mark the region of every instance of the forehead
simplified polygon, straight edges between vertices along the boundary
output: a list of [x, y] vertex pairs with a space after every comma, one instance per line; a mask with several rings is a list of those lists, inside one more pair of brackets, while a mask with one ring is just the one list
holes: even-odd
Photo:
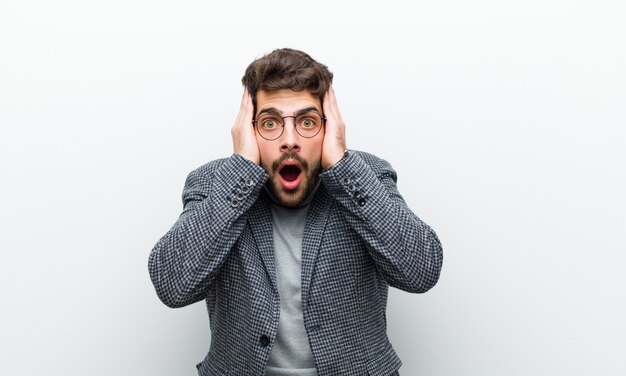
[[318, 97], [311, 94], [308, 90], [300, 91], [295, 91], [288, 89], [267, 91], [263, 90], [257, 92], [257, 113], [270, 108], [274, 108], [283, 113], [289, 113], [294, 112], [303, 108], [312, 107], [317, 108], [321, 113], [321, 103]]

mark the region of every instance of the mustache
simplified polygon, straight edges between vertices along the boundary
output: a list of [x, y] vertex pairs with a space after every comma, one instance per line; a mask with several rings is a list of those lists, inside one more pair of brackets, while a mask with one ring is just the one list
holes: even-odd
[[309, 169], [308, 162], [305, 160], [300, 158], [296, 153], [292, 152], [285, 152], [279, 159], [275, 160], [272, 164], [272, 171], [276, 173], [279, 167], [282, 162], [288, 159], [292, 159], [298, 161], [302, 167], [303, 168], [303, 172], [307, 172]]

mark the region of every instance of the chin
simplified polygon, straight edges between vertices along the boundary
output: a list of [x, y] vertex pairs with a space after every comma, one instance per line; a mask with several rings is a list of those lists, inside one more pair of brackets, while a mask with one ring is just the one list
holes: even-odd
[[291, 190], [285, 190], [277, 178], [273, 180], [272, 188], [271, 190], [277, 200], [283, 205], [289, 207], [295, 207], [301, 204], [305, 199], [310, 190], [309, 186], [311, 181], [306, 182], [308, 184], [301, 184], [305, 182], [303, 181], [297, 189]]

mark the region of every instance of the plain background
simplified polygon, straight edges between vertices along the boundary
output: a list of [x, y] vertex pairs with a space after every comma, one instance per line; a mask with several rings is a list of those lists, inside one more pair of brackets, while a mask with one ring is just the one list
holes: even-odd
[[210, 336], [204, 303], [172, 311], [159, 302], [148, 277], [147, 262], [149, 251], [177, 218], [182, 208], [180, 197], [186, 173], [209, 160], [232, 154], [230, 130], [238, 111], [243, 70], [254, 59], [280, 46], [302, 49], [331, 68], [350, 148], [370, 151], [390, 161], [399, 174], [399, 188], [412, 209], [436, 230], [444, 245], [444, 268], [439, 284], [424, 296], [391, 290], [388, 312], [389, 335], [403, 362], [402, 375], [456, 376], [475, 375], [626, 375], [626, 239], [626, 136], [626, 13], [623, 1], [489, 1], [369, 2], [291, 1], [221, 2], [195, 1], [56, 1], [2, 0], [0, 7], [0, 298], [1, 375], [195, 375], [195, 365], [208, 351]]

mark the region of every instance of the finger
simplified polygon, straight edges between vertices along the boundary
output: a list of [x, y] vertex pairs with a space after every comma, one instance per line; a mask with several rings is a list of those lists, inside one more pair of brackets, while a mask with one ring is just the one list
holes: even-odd
[[245, 88], [241, 99], [240, 106], [236, 119], [234, 126], [235, 127], [237, 127], [241, 120], [241, 118], [244, 108], [245, 92]]
[[336, 113], [338, 107], [336, 102], [336, 98], [334, 90], [332, 86], [330, 86], [328, 92], [327, 96], [328, 102], [328, 107], [331, 112]]
[[328, 89], [323, 98], [322, 105], [322, 111], [323, 111], [325, 115], [329, 110], [330, 105], [329, 100], [329, 95], [330, 89], [329, 91]]
[[252, 97], [246, 92], [245, 105], [243, 117], [244, 124], [247, 126], [250, 126], [254, 117], [254, 107], [252, 101]]
[[331, 86], [328, 91], [324, 99], [324, 109], [326, 117], [333, 123], [337, 123], [341, 127], [342, 120], [333, 87]]
[[245, 123], [245, 117], [248, 105], [249, 95], [247, 89], [248, 88], [244, 88], [240, 105], [240, 107], [235, 123], [234, 127], [236, 127], [241, 126], [244, 121]]
[[331, 85], [330, 90], [330, 94], [329, 99], [331, 107], [339, 119], [341, 118], [335, 92], [334, 93], [334, 89]]
[[329, 89], [324, 97], [323, 102], [323, 106], [322, 104], [324, 114], [326, 118], [331, 120], [335, 119], [335, 116], [333, 107], [331, 103], [331, 88], [329, 88]]
[[244, 88], [244, 92], [243, 90], [240, 106], [240, 112], [243, 112], [245, 108], [246, 101], [248, 96], [247, 92], [247, 88]]

